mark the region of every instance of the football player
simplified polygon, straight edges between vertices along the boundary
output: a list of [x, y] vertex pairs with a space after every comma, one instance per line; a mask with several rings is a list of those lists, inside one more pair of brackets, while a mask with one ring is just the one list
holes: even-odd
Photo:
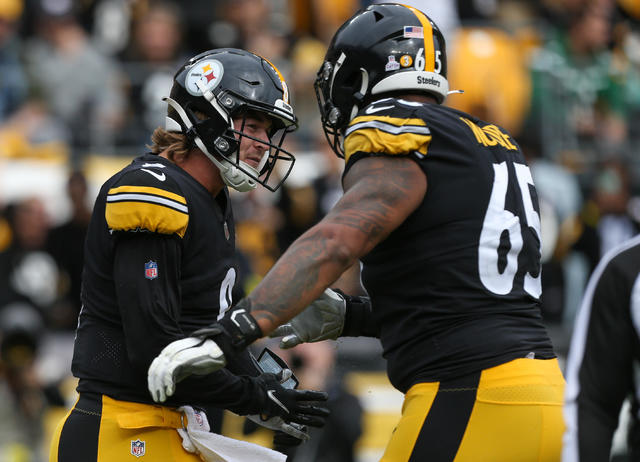
[[[215, 49], [193, 57], [176, 72], [170, 95], [165, 127], [154, 130], [151, 151], [138, 158], [104, 183], [97, 198], [86, 240], [81, 309], [71, 370], [78, 379], [79, 400], [58, 428], [51, 449], [51, 461], [117, 461], [133, 456], [155, 461], [196, 461], [201, 459], [185, 428], [209, 429], [199, 408], [223, 407], [239, 414], [254, 416], [254, 421], [302, 439], [307, 437], [303, 425], [321, 425], [328, 411], [311, 402], [326, 400], [326, 393], [284, 388], [285, 375], [263, 374], [247, 354], [227, 363], [227, 368], [199, 377], [187, 378], [178, 392], [162, 406], [155, 405], [147, 389], [146, 374], [152, 360], [169, 342], [186, 338], [189, 333], [217, 321], [232, 307], [231, 296], [237, 274], [234, 264], [235, 232], [228, 188], [249, 192], [259, 184], [273, 191], [286, 179], [295, 158], [281, 147], [285, 135], [297, 127], [284, 78], [272, 64], [257, 55], [238, 49]], [[254, 453], [259, 459], [276, 456]]]
[[[324, 219], [293, 243], [254, 291], [210, 328], [196, 333], [202, 342], [191, 349], [198, 362], [190, 361], [187, 348], [177, 355], [169, 349], [153, 362], [149, 374], [149, 387], [156, 398], [174, 392], [176, 380], [187, 371], [197, 372], [233, 358], [242, 348], [291, 319], [291, 323], [275, 333], [285, 332], [284, 346], [339, 336], [375, 335], [381, 339], [391, 384], [406, 395], [400, 420], [381, 461], [485, 461], [499, 462], [556, 461], [560, 459], [563, 427], [562, 410], [564, 380], [541, 316], [541, 243], [539, 205], [530, 172], [516, 141], [501, 127], [442, 105], [449, 92], [445, 43], [439, 29], [422, 11], [399, 4], [375, 4], [357, 13], [335, 33], [315, 84], [324, 131], [335, 153], [345, 159], [344, 195]], [[362, 265], [362, 281], [369, 297], [351, 297], [326, 289], [358, 259]], [[224, 355], [202, 360], [199, 351], [211, 342], [220, 347]]]
[[640, 426], [637, 411], [640, 401], [638, 390], [637, 364], [640, 359], [638, 347], [640, 336], [640, 237], [635, 237], [606, 253], [591, 276], [577, 316], [567, 363], [567, 383], [565, 413], [567, 429], [564, 441], [563, 462], [586, 462], [610, 460], [613, 440], [624, 400], [630, 396], [630, 427], [626, 440], [628, 444], [628, 460], [640, 460]]

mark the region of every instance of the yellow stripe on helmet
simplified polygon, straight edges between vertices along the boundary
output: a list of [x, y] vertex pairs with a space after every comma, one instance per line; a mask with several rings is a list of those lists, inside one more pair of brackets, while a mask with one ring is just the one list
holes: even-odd
[[278, 76], [281, 82], [281, 84], [283, 91], [283, 101], [288, 104], [290, 104], [289, 101], [289, 95], [288, 88], [283, 76], [282, 75], [276, 66], [267, 59], [261, 56], [261, 58], [265, 60], [274, 70]]
[[423, 27], [423, 31], [425, 67], [424, 71], [435, 72], [435, 54], [433, 38], [433, 30], [430, 21], [424, 13], [413, 7], [406, 5], [402, 5], [411, 10], [416, 16]]

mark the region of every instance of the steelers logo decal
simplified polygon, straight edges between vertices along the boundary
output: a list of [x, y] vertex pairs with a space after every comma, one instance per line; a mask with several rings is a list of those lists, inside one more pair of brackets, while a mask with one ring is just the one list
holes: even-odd
[[401, 66], [401, 67], [406, 68], [404, 67], [409, 67], [413, 64], [413, 60], [411, 56], [409, 55], [404, 55], [400, 57], [399, 62]]
[[218, 60], [211, 59], [198, 62], [189, 70], [185, 80], [185, 86], [189, 93], [195, 96], [203, 95], [198, 82], [201, 82], [207, 90], [211, 91], [219, 84], [222, 78], [224, 70], [223, 66]]

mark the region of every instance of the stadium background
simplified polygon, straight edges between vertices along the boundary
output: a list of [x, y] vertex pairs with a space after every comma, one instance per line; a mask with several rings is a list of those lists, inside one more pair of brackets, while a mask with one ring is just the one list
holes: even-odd
[[[74, 380], [68, 373], [76, 317], [84, 229], [100, 183], [144, 150], [152, 129], [163, 123], [165, 107], [160, 98], [168, 93], [175, 69], [187, 58], [208, 48], [231, 46], [245, 48], [271, 59], [287, 78], [301, 127], [288, 142], [297, 159], [291, 178], [277, 195], [259, 189], [249, 194], [234, 194], [243, 291], [249, 291], [293, 239], [324, 215], [340, 194], [340, 162], [327, 147], [320, 127], [312, 84], [330, 38], [341, 23], [368, 2], [356, 0], [175, 0], [0, 0], [0, 462], [44, 461], [52, 425], [74, 401]], [[562, 361], [566, 355], [575, 312], [588, 276], [603, 252], [639, 232], [640, 212], [640, 3], [636, 0], [406, 0], [427, 13], [440, 26], [448, 42], [450, 87], [466, 91], [449, 97], [447, 104], [508, 128], [521, 145], [530, 163], [541, 204], [543, 235], [543, 314]], [[329, 389], [336, 417], [291, 459], [297, 461], [376, 461], [397, 418], [403, 397], [388, 385], [378, 343], [369, 339], [351, 339], [299, 347], [287, 356], [305, 387]], [[223, 429], [227, 435], [270, 444], [268, 431], [252, 429], [240, 418], [227, 413]], [[624, 454], [624, 441], [618, 436], [615, 452]]]

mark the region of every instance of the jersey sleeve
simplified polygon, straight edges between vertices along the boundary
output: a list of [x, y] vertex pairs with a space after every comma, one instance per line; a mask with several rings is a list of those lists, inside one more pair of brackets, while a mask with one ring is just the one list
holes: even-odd
[[634, 340], [633, 325], [629, 314], [631, 294], [628, 274], [620, 267], [618, 258], [608, 262], [603, 262], [596, 268], [587, 288], [573, 334], [567, 366], [567, 388], [565, 404], [567, 431], [565, 437], [564, 460], [589, 462], [609, 459], [613, 435], [618, 423], [618, 418], [623, 401], [629, 392], [632, 378], [632, 353]]
[[118, 238], [115, 249], [113, 275], [126, 348], [130, 363], [139, 370], [146, 370], [155, 356], [169, 343], [185, 336], [179, 325], [181, 306], [180, 274], [181, 246], [177, 237], [150, 233], [125, 233]]
[[410, 108], [404, 107], [392, 100], [381, 100], [366, 107], [351, 121], [345, 133], [344, 150], [347, 164], [352, 155], [358, 153], [395, 156], [416, 153], [422, 156], [426, 155], [431, 138], [431, 133], [426, 123], [423, 119], [415, 117], [414, 111]]
[[176, 182], [159, 169], [138, 169], [126, 172], [108, 191], [106, 198], [105, 218], [110, 231], [122, 231], [127, 232], [146, 231], [168, 235], [175, 234], [183, 238], [189, 224], [188, 203]]

